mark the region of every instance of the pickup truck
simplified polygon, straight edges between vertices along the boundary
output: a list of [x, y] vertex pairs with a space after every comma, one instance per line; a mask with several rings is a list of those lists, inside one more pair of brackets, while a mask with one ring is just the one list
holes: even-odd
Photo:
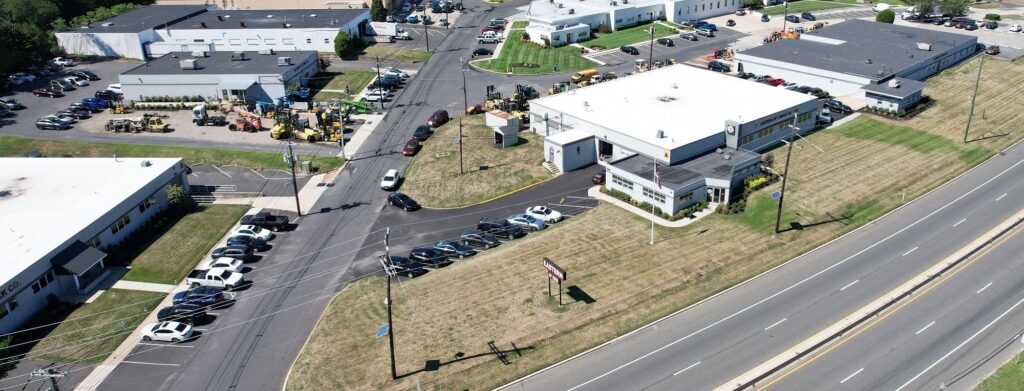
[[253, 215], [246, 215], [242, 217], [240, 223], [243, 225], [252, 225], [268, 229], [272, 231], [278, 231], [286, 229], [289, 223], [289, 218], [286, 216], [279, 216], [273, 215], [268, 212], [260, 212]]
[[480, 35], [477, 39], [479, 44], [495, 44], [500, 42], [501, 40], [500, 36], [496, 35]]
[[185, 281], [193, 288], [202, 286], [219, 288], [227, 290], [232, 290], [246, 283], [241, 273], [234, 272], [221, 268], [215, 268], [207, 270], [195, 270], [189, 273]]

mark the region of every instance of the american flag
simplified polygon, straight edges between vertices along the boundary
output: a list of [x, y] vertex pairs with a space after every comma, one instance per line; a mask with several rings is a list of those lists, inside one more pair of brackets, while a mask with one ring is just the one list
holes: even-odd
[[654, 175], [654, 180], [659, 189], [661, 188], [661, 180], [660, 173], [658, 170], [657, 164], [655, 161], [654, 168], [654, 172], [653, 177]]

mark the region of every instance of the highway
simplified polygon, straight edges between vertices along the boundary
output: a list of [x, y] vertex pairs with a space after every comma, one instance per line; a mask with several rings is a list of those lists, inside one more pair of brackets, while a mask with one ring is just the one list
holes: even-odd
[[848, 235], [737, 287], [573, 359], [512, 383], [508, 389], [621, 390], [648, 389], [656, 390], [713, 389], [790, 348], [905, 282], [954, 252], [1018, 211], [1024, 200], [1024, 148], [1017, 146], [920, 199]]

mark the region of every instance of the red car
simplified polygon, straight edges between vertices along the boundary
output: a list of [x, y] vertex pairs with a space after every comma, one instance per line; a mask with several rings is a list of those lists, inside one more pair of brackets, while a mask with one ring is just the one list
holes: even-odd
[[487, 26], [489, 27], [485, 27], [481, 30], [481, 34], [486, 34], [487, 32], [491, 32], [498, 33], [498, 30], [491, 26]]
[[64, 96], [63, 92], [49, 88], [38, 88], [33, 91], [33, 94], [40, 97], [48, 97], [55, 98]]
[[776, 78], [768, 77], [766, 80], [766, 84], [770, 85], [771, 86], [777, 86], [781, 85], [785, 83], [785, 80], [780, 78]]
[[443, 125], [449, 121], [449, 113], [445, 110], [436, 110], [427, 121], [427, 124], [433, 127], [439, 127]]
[[413, 156], [417, 153], [420, 148], [420, 143], [418, 139], [413, 138], [408, 141], [405, 145], [402, 151], [403, 155], [408, 156]]
[[605, 183], [606, 177], [606, 171], [602, 171], [595, 173], [592, 177], [592, 181], [593, 183], [598, 185], [602, 185]]

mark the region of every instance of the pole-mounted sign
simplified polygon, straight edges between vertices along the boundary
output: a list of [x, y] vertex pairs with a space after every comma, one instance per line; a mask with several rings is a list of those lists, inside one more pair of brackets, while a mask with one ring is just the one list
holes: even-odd
[[548, 284], [548, 295], [551, 296], [551, 279], [554, 279], [558, 281], [559, 293], [559, 306], [563, 306], [562, 297], [562, 282], [567, 280], [567, 272], [545, 256], [543, 259], [543, 267], [547, 270], [548, 278], [547, 280]]

